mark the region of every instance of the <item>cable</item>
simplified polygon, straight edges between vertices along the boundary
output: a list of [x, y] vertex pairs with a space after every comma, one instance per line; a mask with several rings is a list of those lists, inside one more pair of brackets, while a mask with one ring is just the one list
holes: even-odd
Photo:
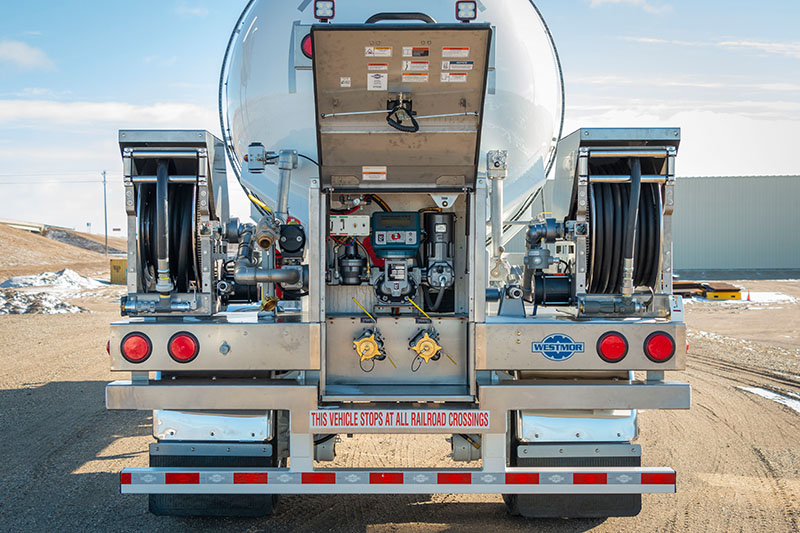
[[305, 159], [309, 161], [318, 167], [320, 167], [320, 164], [316, 161], [308, 156], [298, 153], [298, 156]]

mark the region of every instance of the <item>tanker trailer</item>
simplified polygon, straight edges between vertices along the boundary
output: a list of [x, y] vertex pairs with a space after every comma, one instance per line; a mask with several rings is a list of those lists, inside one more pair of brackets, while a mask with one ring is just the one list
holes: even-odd
[[[122, 494], [148, 494], [151, 512], [166, 515], [263, 515], [271, 512], [280, 494], [502, 493], [510, 512], [529, 517], [629, 517], [641, 511], [641, 493], [675, 493], [677, 476], [673, 468], [642, 466], [637, 410], [690, 408], [690, 386], [665, 379], [665, 372], [685, 368], [685, 330], [682, 300], [672, 294], [671, 227], [675, 163], [681, 132], [676, 128], [581, 129], [561, 139], [564, 106], [561, 71], [550, 31], [529, 0], [409, 0], [401, 4], [368, 0], [302, 1], [299, 5], [257, 0], [248, 3], [232, 31], [220, 77], [221, 139], [205, 131], [119, 131], [128, 219], [128, 294], [121, 301], [122, 320], [110, 325], [111, 370], [131, 376], [106, 386], [106, 408], [154, 412], [149, 467], [121, 471]], [[450, 440], [453, 463], [448, 468], [331, 468], [340, 434], [434, 434]], [[251, 222], [229, 217], [225, 156], [251, 206]], [[508, 240], [523, 231], [526, 252], [519, 259], [505, 252]]]

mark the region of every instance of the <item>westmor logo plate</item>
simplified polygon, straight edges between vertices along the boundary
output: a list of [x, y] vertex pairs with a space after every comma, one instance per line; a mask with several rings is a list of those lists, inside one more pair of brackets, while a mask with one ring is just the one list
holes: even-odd
[[584, 353], [585, 344], [582, 342], [575, 342], [572, 338], [567, 335], [557, 333], [546, 336], [541, 342], [532, 342], [532, 353], [540, 353], [548, 359], [554, 361], [563, 361], [570, 358], [576, 353]]

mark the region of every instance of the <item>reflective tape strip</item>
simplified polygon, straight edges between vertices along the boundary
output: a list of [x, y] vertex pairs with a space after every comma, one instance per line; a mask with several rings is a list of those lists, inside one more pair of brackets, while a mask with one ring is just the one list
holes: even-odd
[[404, 480], [402, 472], [374, 472], [369, 474], [369, 484], [403, 484]]
[[[259, 492], [258, 485], [270, 485], [278, 493], [286, 493], [304, 486], [338, 485], [346, 494], [361, 490], [369, 491], [368, 486], [379, 486], [396, 487], [398, 491], [412, 493], [414, 485], [427, 492], [438, 486], [445, 492], [476, 492], [482, 486], [491, 491], [502, 491], [504, 486], [514, 486], [526, 493], [554, 493], [587, 490], [593, 493], [675, 492], [676, 474], [671, 469], [631, 467], [604, 470], [597, 468], [514, 468], [501, 472], [488, 472], [476, 470], [456, 471], [416, 470], [407, 471], [329, 470], [305, 472], [292, 472], [280, 469], [244, 469], [236, 471], [219, 468], [196, 469], [138, 468], [127, 469], [120, 473], [120, 483], [123, 492], [154, 493], [161, 492], [176, 493], [183, 486], [191, 493], [190, 486], [199, 486], [200, 492], [211, 493], [215, 490], [224, 493], [240, 490], [251, 493]], [[318, 489], [324, 493], [331, 489]]]
[[641, 484], [656, 485], [672, 485], [676, 484], [676, 473], [672, 472], [673, 473], [641, 473]]
[[302, 484], [336, 484], [336, 474], [333, 472], [306, 472], [301, 474]]
[[539, 484], [539, 473], [506, 473], [505, 478], [505, 484]]
[[577, 485], [598, 484], [607, 484], [607, 473], [573, 473], [573, 484]]
[[233, 484], [268, 484], [268, 474], [265, 472], [254, 472], [240, 473], [238, 472], [233, 474]]
[[450, 472], [448, 473], [438, 473], [437, 478], [437, 484], [472, 484], [472, 477], [471, 473], [460, 473]]
[[172, 472], [174, 473], [167, 472], [165, 475], [165, 484], [171, 485], [174, 484], [178, 485], [195, 484], [200, 484], [200, 476], [199, 472]]

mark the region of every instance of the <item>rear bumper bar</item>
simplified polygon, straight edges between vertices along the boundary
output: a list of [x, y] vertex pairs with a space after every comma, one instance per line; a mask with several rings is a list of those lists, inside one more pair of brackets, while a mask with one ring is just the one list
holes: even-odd
[[543, 468], [509, 468], [504, 471], [411, 469], [407, 470], [317, 470], [306, 472], [294, 472], [288, 469], [247, 469], [205, 468], [201, 469], [157, 468], [130, 468], [123, 470], [120, 476], [122, 494], [363, 494], [501, 493], [516, 494], [617, 494], [676, 493], [676, 475], [674, 469], [651, 467], [572, 468]]
[[[492, 414], [488, 433], [504, 433], [506, 429], [506, 413], [511, 410], [662, 409], [689, 409], [691, 402], [691, 390], [688, 384], [670, 381], [644, 382], [639, 381], [612, 383], [606, 382], [569, 383], [505, 384], [479, 386], [477, 403], [447, 404], [440, 409], [477, 407]], [[291, 431], [301, 433], [310, 433], [309, 413], [319, 407], [317, 385], [189, 384], [152, 382], [148, 384], [134, 384], [129, 381], [116, 381], [106, 386], [106, 407], [112, 410], [195, 410], [199, 411], [218, 410], [287, 410], [291, 412]], [[379, 428], [363, 428], [347, 432], [362, 433], [387, 433]], [[448, 433], [440, 429], [415, 428], [413, 433]], [[366, 406], [354, 405], [348, 409], [360, 409]]]

